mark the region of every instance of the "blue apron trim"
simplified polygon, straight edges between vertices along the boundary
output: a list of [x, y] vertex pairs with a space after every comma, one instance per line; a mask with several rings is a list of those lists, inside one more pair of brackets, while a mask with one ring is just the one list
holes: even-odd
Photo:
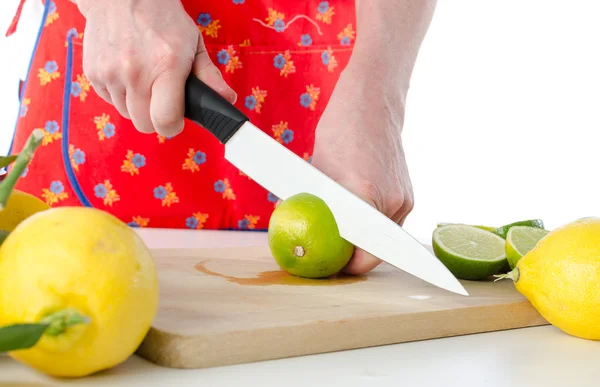
[[[73, 37], [67, 34], [67, 53], [63, 96], [62, 123], [62, 129], [63, 133], [62, 137], [61, 146], [62, 160], [69, 183], [82, 205], [88, 207], [93, 207], [93, 206], [83, 191], [71, 164], [69, 153], [69, 138], [70, 116], [70, 110], [72, 97], [71, 94], [71, 88], [73, 83], [72, 74], [74, 50]], [[221, 230], [255, 232], [267, 232], [269, 229], [252, 229], [230, 228], [219, 229]], [[134, 222], [128, 222], [128, 226], [135, 228], [140, 227]]]
[[[70, 122], [71, 90], [72, 84], [73, 52], [74, 48], [73, 41], [73, 36], [67, 35], [67, 53], [65, 73], [65, 80], [63, 94], [62, 127], [63, 132], [61, 145], [62, 159], [65, 170], [69, 183], [82, 205], [88, 207], [93, 207], [89, 200], [83, 191], [74, 172], [69, 155], [69, 132]], [[221, 229], [222, 230], [256, 232], [267, 232], [267, 229], [251, 229], [231, 228]], [[139, 227], [135, 222], [128, 222], [128, 226], [136, 228]]]
[[[49, 9], [50, 1], [46, 1], [44, 5], [44, 10], [35, 43], [31, 54], [26, 76], [19, 93], [19, 104], [17, 117], [14, 128], [13, 134], [10, 145], [8, 150], [7, 155], [10, 155], [13, 147], [17, 128], [22, 106], [22, 99], [26, 88], [30, 73], [34, 58], [38, 48], [42, 33], [43, 32]], [[7, 172], [10, 167], [6, 167]]]
[[83, 192], [72, 167], [69, 155], [69, 132], [70, 110], [72, 79], [73, 51], [73, 46], [72, 37], [68, 33], [67, 38], [68, 45], [67, 48], [67, 54], [65, 76], [65, 84], [63, 92], [63, 100], [62, 123], [63, 132], [61, 145], [62, 149], [62, 157], [65, 170], [70, 184], [77, 197], [83, 206], [89, 207], [93, 207], [89, 200]]
[[[73, 55], [73, 37], [68, 35], [67, 38], [67, 54], [65, 74], [65, 83], [63, 93], [62, 127], [63, 133], [61, 146], [63, 163], [67, 177], [71, 186], [77, 197], [83, 206], [94, 207], [84, 193], [79, 183], [72, 167], [69, 155], [69, 135], [70, 113], [72, 79]], [[230, 228], [219, 229], [221, 230], [255, 232], [267, 232], [269, 229], [252, 229]], [[134, 222], [128, 222], [128, 226], [135, 228], [140, 227]]]

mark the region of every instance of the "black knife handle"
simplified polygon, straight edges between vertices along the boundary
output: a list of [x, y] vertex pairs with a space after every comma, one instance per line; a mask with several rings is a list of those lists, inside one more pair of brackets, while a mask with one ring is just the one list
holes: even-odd
[[211, 133], [224, 145], [245, 122], [249, 120], [244, 114], [223, 97], [192, 74], [188, 77], [185, 87], [185, 117], [197, 123], [206, 129]]

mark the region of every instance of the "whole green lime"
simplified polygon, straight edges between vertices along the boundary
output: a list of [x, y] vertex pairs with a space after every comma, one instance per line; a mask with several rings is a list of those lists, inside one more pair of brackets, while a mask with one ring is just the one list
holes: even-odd
[[276, 207], [271, 216], [268, 231], [268, 241], [271, 252], [275, 260], [282, 269], [296, 276], [308, 278], [325, 278], [340, 272], [352, 257], [354, 250], [354, 245], [342, 238], [333, 214], [325, 202], [317, 196], [307, 193], [299, 193], [288, 198]]

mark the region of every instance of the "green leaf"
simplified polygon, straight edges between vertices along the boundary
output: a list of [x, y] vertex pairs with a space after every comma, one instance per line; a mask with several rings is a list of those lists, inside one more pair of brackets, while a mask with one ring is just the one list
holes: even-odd
[[40, 323], [38, 324], [33, 323], [29, 324], [16, 324], [3, 327], [0, 328], [0, 353], [5, 352], [23, 349], [27, 349], [33, 347], [38, 341], [50, 325], [47, 323]]
[[18, 155], [12, 155], [10, 156], [0, 156], [0, 168], [3, 168], [9, 165], [16, 160]]

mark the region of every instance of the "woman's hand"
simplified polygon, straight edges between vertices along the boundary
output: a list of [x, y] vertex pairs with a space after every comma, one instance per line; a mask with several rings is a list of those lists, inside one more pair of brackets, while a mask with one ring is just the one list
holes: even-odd
[[202, 37], [195, 23], [184, 10], [180, 0], [77, 0], [78, 7], [86, 19], [83, 48], [83, 71], [98, 94], [117, 109], [121, 115], [132, 120], [138, 131], [146, 133], [156, 132], [165, 136], [174, 136], [182, 130], [184, 125], [184, 92], [186, 79], [191, 72], [230, 101], [235, 102], [236, 94], [224, 81], [219, 70], [212, 62], [206, 51]]
[[[433, 16], [436, 0], [387, 0], [367, 1], [361, 0], [356, 2], [357, 28], [357, 38], [351, 59], [341, 75], [331, 98], [317, 127], [312, 164], [394, 221], [401, 225], [414, 207], [413, 191], [405, 158], [401, 137], [404, 120], [405, 104], [413, 68], [423, 39]], [[358, 248], [344, 271], [351, 274], [363, 274], [377, 266], [382, 261]]]
[[[316, 167], [387, 216], [401, 225], [413, 207], [413, 191], [403, 151], [401, 136], [404, 114], [404, 105], [400, 89], [387, 88], [383, 85], [374, 85], [364, 76], [358, 76], [351, 70], [346, 70], [341, 77], [317, 128], [312, 164]], [[363, 274], [377, 266], [381, 261], [357, 247], [352, 258], [344, 270], [348, 274]]]

